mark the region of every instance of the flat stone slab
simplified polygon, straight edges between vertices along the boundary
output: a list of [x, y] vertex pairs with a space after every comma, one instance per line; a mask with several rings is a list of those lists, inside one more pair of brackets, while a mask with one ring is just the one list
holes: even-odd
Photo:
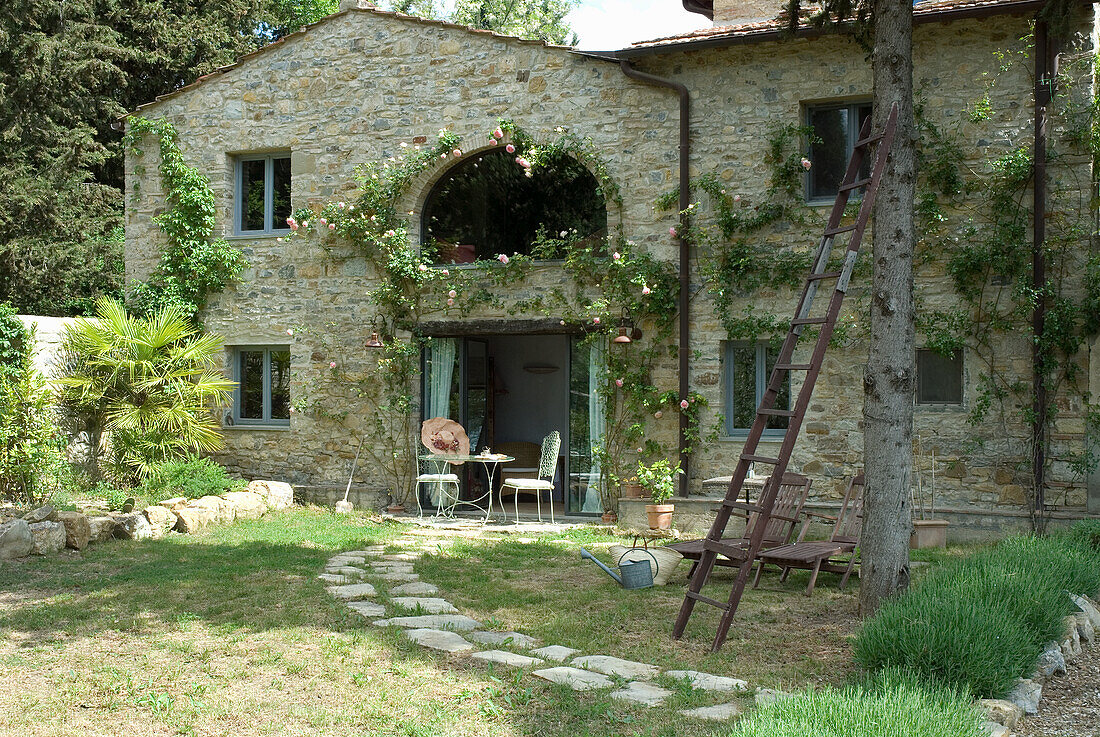
[[373, 602], [359, 601], [352, 601], [347, 603], [347, 606], [360, 615], [369, 618], [384, 616], [386, 612], [385, 606]]
[[625, 688], [611, 693], [611, 698], [627, 701], [650, 707], [661, 705], [672, 692], [667, 689], [662, 688], [650, 683], [638, 681], [632, 681]]
[[513, 646], [528, 649], [534, 647], [537, 643], [536, 639], [525, 634], [514, 632], [479, 631], [468, 634], [467, 638], [479, 643], [484, 644], [503, 646]]
[[361, 555], [355, 555], [339, 554], [332, 557], [328, 561], [328, 565], [365, 564], [366, 560], [366, 557]]
[[726, 703], [717, 705], [700, 707], [691, 709], [680, 710], [678, 713], [689, 718], [712, 721], [721, 721], [730, 719], [737, 716], [741, 713], [740, 707], [734, 703]]
[[371, 570], [376, 574], [399, 573], [414, 573], [413, 567], [407, 564], [395, 565], [385, 565], [371, 564]]
[[559, 666], [541, 670], [533, 671], [532, 675], [554, 683], [566, 685], [577, 691], [585, 691], [597, 689], [610, 688], [614, 686], [614, 682], [605, 675], [567, 666]]
[[577, 657], [570, 663], [577, 667], [623, 678], [632, 679], [646, 679], [655, 677], [659, 671], [657, 667], [649, 664], [626, 660], [611, 656], [597, 655]]
[[565, 662], [580, 651], [563, 646], [551, 645], [539, 649], [531, 650], [532, 654], [541, 657], [559, 662]]
[[467, 641], [460, 635], [451, 631], [446, 631], [429, 628], [420, 628], [407, 630], [404, 636], [424, 647], [451, 653], [460, 652], [468, 652], [474, 650], [475, 646]]
[[385, 547], [379, 546], [361, 550], [346, 551], [337, 555], [341, 556], [360, 557], [366, 558], [383, 556]]
[[387, 572], [383, 573], [377, 573], [376, 577], [389, 582], [412, 582], [420, 580], [418, 574], [401, 572]]
[[378, 626], [397, 626], [411, 628], [447, 629], [453, 631], [470, 631], [481, 627], [481, 623], [469, 617], [459, 614], [436, 614], [430, 615], [399, 617], [375, 621], [374, 624]]
[[470, 657], [478, 659], [514, 667], [522, 668], [531, 667], [544, 664], [545, 660], [500, 650], [490, 650], [473, 653]]
[[368, 583], [356, 583], [354, 584], [329, 587], [329, 591], [336, 597], [340, 599], [349, 600], [365, 597], [371, 597], [376, 596], [376, 591], [374, 586]]
[[667, 676], [679, 680], [687, 680], [694, 689], [721, 692], [744, 691], [749, 689], [748, 683], [744, 680], [726, 677], [690, 670], [666, 671]]
[[333, 574], [337, 574], [349, 577], [359, 578], [367, 573], [367, 571], [361, 568], [345, 565], [330, 567], [326, 568], [326, 573]]
[[396, 596], [422, 596], [435, 594], [439, 592], [438, 588], [432, 584], [424, 582], [417, 581], [396, 586], [390, 589], [390, 594]]
[[347, 584], [352, 583], [356, 580], [341, 574], [331, 573], [322, 573], [316, 578], [329, 584]]
[[442, 598], [426, 597], [397, 597], [392, 600], [394, 604], [405, 609], [414, 610], [420, 609], [424, 612], [431, 614], [436, 614], [457, 613], [458, 611], [451, 603]]
[[409, 562], [418, 560], [421, 556], [417, 553], [400, 553], [398, 554], [385, 554], [381, 556], [383, 561], [400, 562]]

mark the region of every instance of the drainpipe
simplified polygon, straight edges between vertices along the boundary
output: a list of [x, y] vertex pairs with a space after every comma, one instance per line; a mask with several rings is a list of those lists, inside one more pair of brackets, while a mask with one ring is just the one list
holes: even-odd
[[1045, 531], [1045, 451], [1048, 410], [1048, 400], [1045, 382], [1046, 371], [1045, 358], [1039, 339], [1045, 329], [1046, 306], [1045, 288], [1046, 284], [1045, 229], [1047, 182], [1047, 144], [1048, 106], [1053, 96], [1053, 85], [1057, 75], [1058, 59], [1056, 44], [1051, 42], [1047, 22], [1037, 19], [1035, 30], [1035, 80], [1033, 166], [1033, 215], [1032, 288], [1037, 297], [1032, 316], [1033, 345], [1032, 350], [1033, 381], [1032, 480], [1035, 495], [1033, 527], [1038, 532]]
[[[634, 69], [628, 60], [620, 60], [620, 68], [627, 77], [649, 84], [675, 90], [679, 96], [679, 212], [686, 211], [690, 202], [689, 161], [690, 142], [689, 93], [685, 85]], [[681, 223], [678, 228], [680, 253], [679, 268], [679, 343], [678, 347], [679, 369], [679, 397], [686, 400], [690, 389], [689, 376], [690, 332], [689, 315], [689, 292], [690, 282], [689, 243]], [[683, 473], [679, 479], [679, 496], [688, 497], [690, 473], [690, 457], [687, 451], [687, 438], [688, 420], [685, 412], [680, 412], [679, 441], [679, 458]]]

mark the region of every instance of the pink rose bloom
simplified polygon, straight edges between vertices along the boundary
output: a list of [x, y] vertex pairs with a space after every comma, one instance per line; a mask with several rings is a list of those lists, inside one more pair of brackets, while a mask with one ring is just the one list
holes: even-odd
[[491, 139], [489, 143], [493, 146], [496, 146], [498, 142], [496, 139]]
[[517, 157], [516, 162], [517, 164], [526, 169], [530, 169], [531, 165], [529, 161], [522, 157]]
[[330, 230], [335, 230], [336, 226], [335, 224], [329, 224], [329, 226], [328, 226]]
[[420, 264], [418, 268], [422, 272], [426, 272], [428, 269], [427, 265], [423, 264]]
[[454, 149], [452, 153], [454, 157], [459, 157], [462, 155], [462, 151], [460, 149], [456, 148], [457, 149]]
[[600, 318], [598, 317], [594, 317], [593, 319], [593, 323], [595, 324], [599, 324], [600, 322]]
[[299, 227], [299, 225], [295, 222], [290, 226], [292, 230], [296, 231]]
[[277, 242], [282, 243], [284, 239], [282, 237], [278, 237], [277, 240]]
[[614, 253], [613, 254], [613, 260], [617, 261], [621, 259], [621, 257], [620, 253], [616, 252]]
[[296, 220], [292, 217], [287, 217], [286, 222], [289, 226], [294, 227], [296, 224]]
[[345, 208], [346, 204], [345, 202], [339, 202], [337, 206], [341, 209]]
[[618, 378], [614, 380], [617, 387], [622, 387], [624, 383], [623, 379], [622, 378]]
[[671, 227], [670, 226], [669, 231], [670, 236], [675, 237], [677, 237], [677, 230], [675, 227]]
[[642, 293], [643, 295], [647, 295], [651, 293], [651, 289], [647, 286], [643, 286]]
[[509, 258], [506, 254], [502, 254], [498, 255], [498, 262], [499, 260], [502, 264], [506, 264], [509, 263]]
[[443, 269], [442, 272], [443, 275], [449, 275], [449, 270], [445, 269]]
[[680, 405], [681, 409], [685, 409], [686, 410], [689, 406], [689, 401], [685, 399], [680, 402]]
[[801, 160], [801, 165], [804, 170], [809, 170], [811, 167], [811, 163], [808, 159], [803, 157]]
[[447, 303], [448, 306], [453, 306], [455, 301], [453, 298], [448, 298]]
[[385, 234], [388, 237], [392, 237], [396, 235], [395, 231], [391, 229], [391, 230], [386, 231]]
[[451, 290], [448, 292], [448, 296], [453, 299], [453, 298], [457, 297], [457, 293], [455, 290]]
[[291, 413], [295, 413], [296, 411], [296, 410], [293, 406], [289, 408], [289, 412]]
[[512, 144], [507, 144], [506, 147], [506, 151], [509, 153], [514, 153], [516, 149], [514, 145]]
[[332, 361], [331, 363], [330, 361], [329, 368], [331, 369], [335, 369], [336, 367], [336, 362]]
[[442, 153], [441, 155], [440, 153], [440, 159], [446, 159], [447, 155], [446, 153]]
[[733, 201], [735, 202], [739, 202], [741, 199], [741, 195], [738, 194], [733, 197]]
[[560, 320], [559, 323], [561, 326], [565, 326], [566, 325], [566, 321], [564, 320]]
[[656, 419], [660, 419], [663, 415], [663, 413], [659, 410], [654, 413], [654, 418]]
[[496, 139], [500, 139], [504, 136], [502, 129], [498, 127], [492, 132], [492, 136]]
[[322, 226], [327, 224], [327, 219], [324, 218], [320, 218], [318, 222], [319, 222]]
[[294, 331], [292, 329], [288, 329], [287, 328], [286, 333], [288, 336], [292, 336], [294, 335]]

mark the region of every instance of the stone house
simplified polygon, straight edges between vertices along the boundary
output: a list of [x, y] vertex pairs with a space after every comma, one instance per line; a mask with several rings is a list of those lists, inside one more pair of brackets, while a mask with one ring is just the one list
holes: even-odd
[[[375, 293], [382, 279], [375, 262], [323, 234], [291, 238], [285, 219], [294, 212], [355, 198], [357, 164], [394, 161], [433, 145], [442, 129], [461, 138], [460, 153], [413, 175], [392, 208], [406, 220], [410, 253], [429, 241], [439, 248], [428, 269], [469, 270], [471, 258], [528, 252], [537, 225], [580, 227], [573, 244], [620, 228], [632, 248], [674, 268], [679, 258], [677, 214], [654, 205], [678, 185], [680, 118], [675, 92], [627, 75], [624, 66], [684, 85], [688, 93], [689, 175], [716, 181], [736, 217], [747, 218], [774, 199], [783, 164], [767, 154], [787, 130], [786, 146], [813, 164], [797, 181], [795, 216], [746, 236], [768, 253], [803, 253], [817, 238], [871, 95], [871, 71], [865, 52], [849, 37], [805, 32], [785, 38], [776, 0], [684, 0], [685, 8], [713, 16], [714, 28], [605, 53], [582, 52], [353, 5], [139, 109], [135, 114], [172, 122], [187, 161], [208, 176], [219, 205], [217, 232], [242, 249], [251, 264], [239, 281], [211, 300], [201, 315], [206, 328], [225, 336], [227, 370], [242, 383], [234, 406], [225, 412], [226, 446], [219, 459], [241, 474], [289, 480], [305, 496], [328, 501], [342, 494], [360, 441], [373, 452], [353, 476], [360, 505], [381, 506], [392, 486], [379, 471], [391, 453], [360, 396], [330, 378], [337, 369], [370, 375], [372, 332], [384, 341], [408, 336], [408, 325], [388, 324]], [[466, 310], [437, 303], [415, 327], [427, 337], [407, 422], [444, 414], [465, 424], [474, 447], [521, 448], [557, 428], [564, 436], [555, 493], [559, 511], [594, 513], [591, 448], [604, 410], [591, 381], [609, 349], [589, 338], [594, 316], [618, 318], [619, 305], [580, 299], [589, 312], [555, 313], [540, 297], [567, 292], [574, 280], [560, 252], [495, 287], [501, 294]], [[1028, 429], [1016, 406], [971, 417], [989, 398], [987, 375], [1030, 382], [1030, 345], [1022, 333], [1009, 330], [946, 351], [919, 350], [915, 458], [924, 497], [935, 489], [937, 511], [963, 533], [1027, 526]], [[963, 140], [954, 165], [979, 179], [990, 176], [998, 159], [1031, 143], [1032, 96], [1027, 37], [1040, 2], [950, 1], [917, 5], [913, 62], [926, 122]], [[764, 278], [722, 297], [716, 198], [698, 193], [697, 221], [706, 233], [690, 251], [688, 387], [700, 397], [700, 433], [687, 484], [693, 499], [680, 500], [680, 522], [697, 526], [714, 504], [703, 500], [704, 480], [730, 474], [771, 362], [769, 315], [789, 318], [797, 293], [781, 278]], [[814, 478], [814, 503], [827, 507], [861, 463], [867, 272], [850, 291], [844, 319], [850, 328], [827, 357], [791, 468]], [[1100, 481], [1070, 462], [1086, 451], [1086, 395], [1100, 386], [1100, 373], [1087, 346], [1068, 361], [1081, 370], [1076, 384], [1055, 391], [1047, 497], [1057, 519], [1100, 512]], [[165, 204], [153, 148], [127, 159], [127, 277], [143, 279], [156, 266], [162, 236], [151, 219]], [[528, 187], [501, 148], [515, 136], [491, 136], [502, 117], [536, 139], [551, 140], [564, 129], [586, 138], [599, 161], [562, 155]], [[918, 258], [917, 288], [923, 311], [949, 313], [962, 305], [944, 259]], [[1096, 26], [1092, 5], [1083, 6], [1063, 56], [1077, 60], [1075, 96], [1092, 99]], [[1066, 155], [1051, 175], [1051, 199], [1079, 197], [1080, 182], [1094, 181], [1092, 157]], [[678, 411], [674, 404], [646, 415], [646, 438], [676, 449]], [[681, 396], [677, 361], [665, 350], [654, 358], [647, 377], [656, 390]], [[674, 346], [677, 332], [656, 330], [649, 317], [631, 351], [659, 338]], [[944, 207], [946, 221], [975, 204], [968, 191]], [[1072, 244], [1072, 258], [1087, 256], [1093, 246], [1087, 236]], [[637, 448], [622, 448], [624, 467], [634, 462]], [[613, 202], [607, 182], [617, 182], [622, 202]], [[1067, 292], [1082, 289], [1070, 276]]]

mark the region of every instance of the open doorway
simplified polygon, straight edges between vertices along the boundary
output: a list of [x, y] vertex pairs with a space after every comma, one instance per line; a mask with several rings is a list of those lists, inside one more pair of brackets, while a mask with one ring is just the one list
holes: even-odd
[[[485, 448], [517, 458], [499, 470], [494, 481], [494, 511], [501, 511], [500, 500], [510, 514], [515, 506], [509, 489], [501, 500], [500, 481], [507, 477], [537, 478], [543, 437], [556, 430], [561, 434], [561, 446], [555, 466], [553, 500], [557, 514], [600, 514], [598, 467], [593, 469], [592, 442], [602, 427], [602, 403], [591, 387], [593, 349], [581, 336], [562, 334], [516, 335], [489, 335], [479, 336], [432, 337], [424, 353], [422, 419], [444, 416], [457, 421], [466, 429], [472, 454]], [[451, 468], [460, 476], [460, 499], [469, 503], [485, 496], [489, 482], [481, 464], [471, 463]], [[522, 492], [518, 500], [521, 513], [536, 506], [533, 493]], [[422, 493], [421, 504], [431, 507], [433, 500]], [[541, 501], [546, 507], [546, 492]]]

